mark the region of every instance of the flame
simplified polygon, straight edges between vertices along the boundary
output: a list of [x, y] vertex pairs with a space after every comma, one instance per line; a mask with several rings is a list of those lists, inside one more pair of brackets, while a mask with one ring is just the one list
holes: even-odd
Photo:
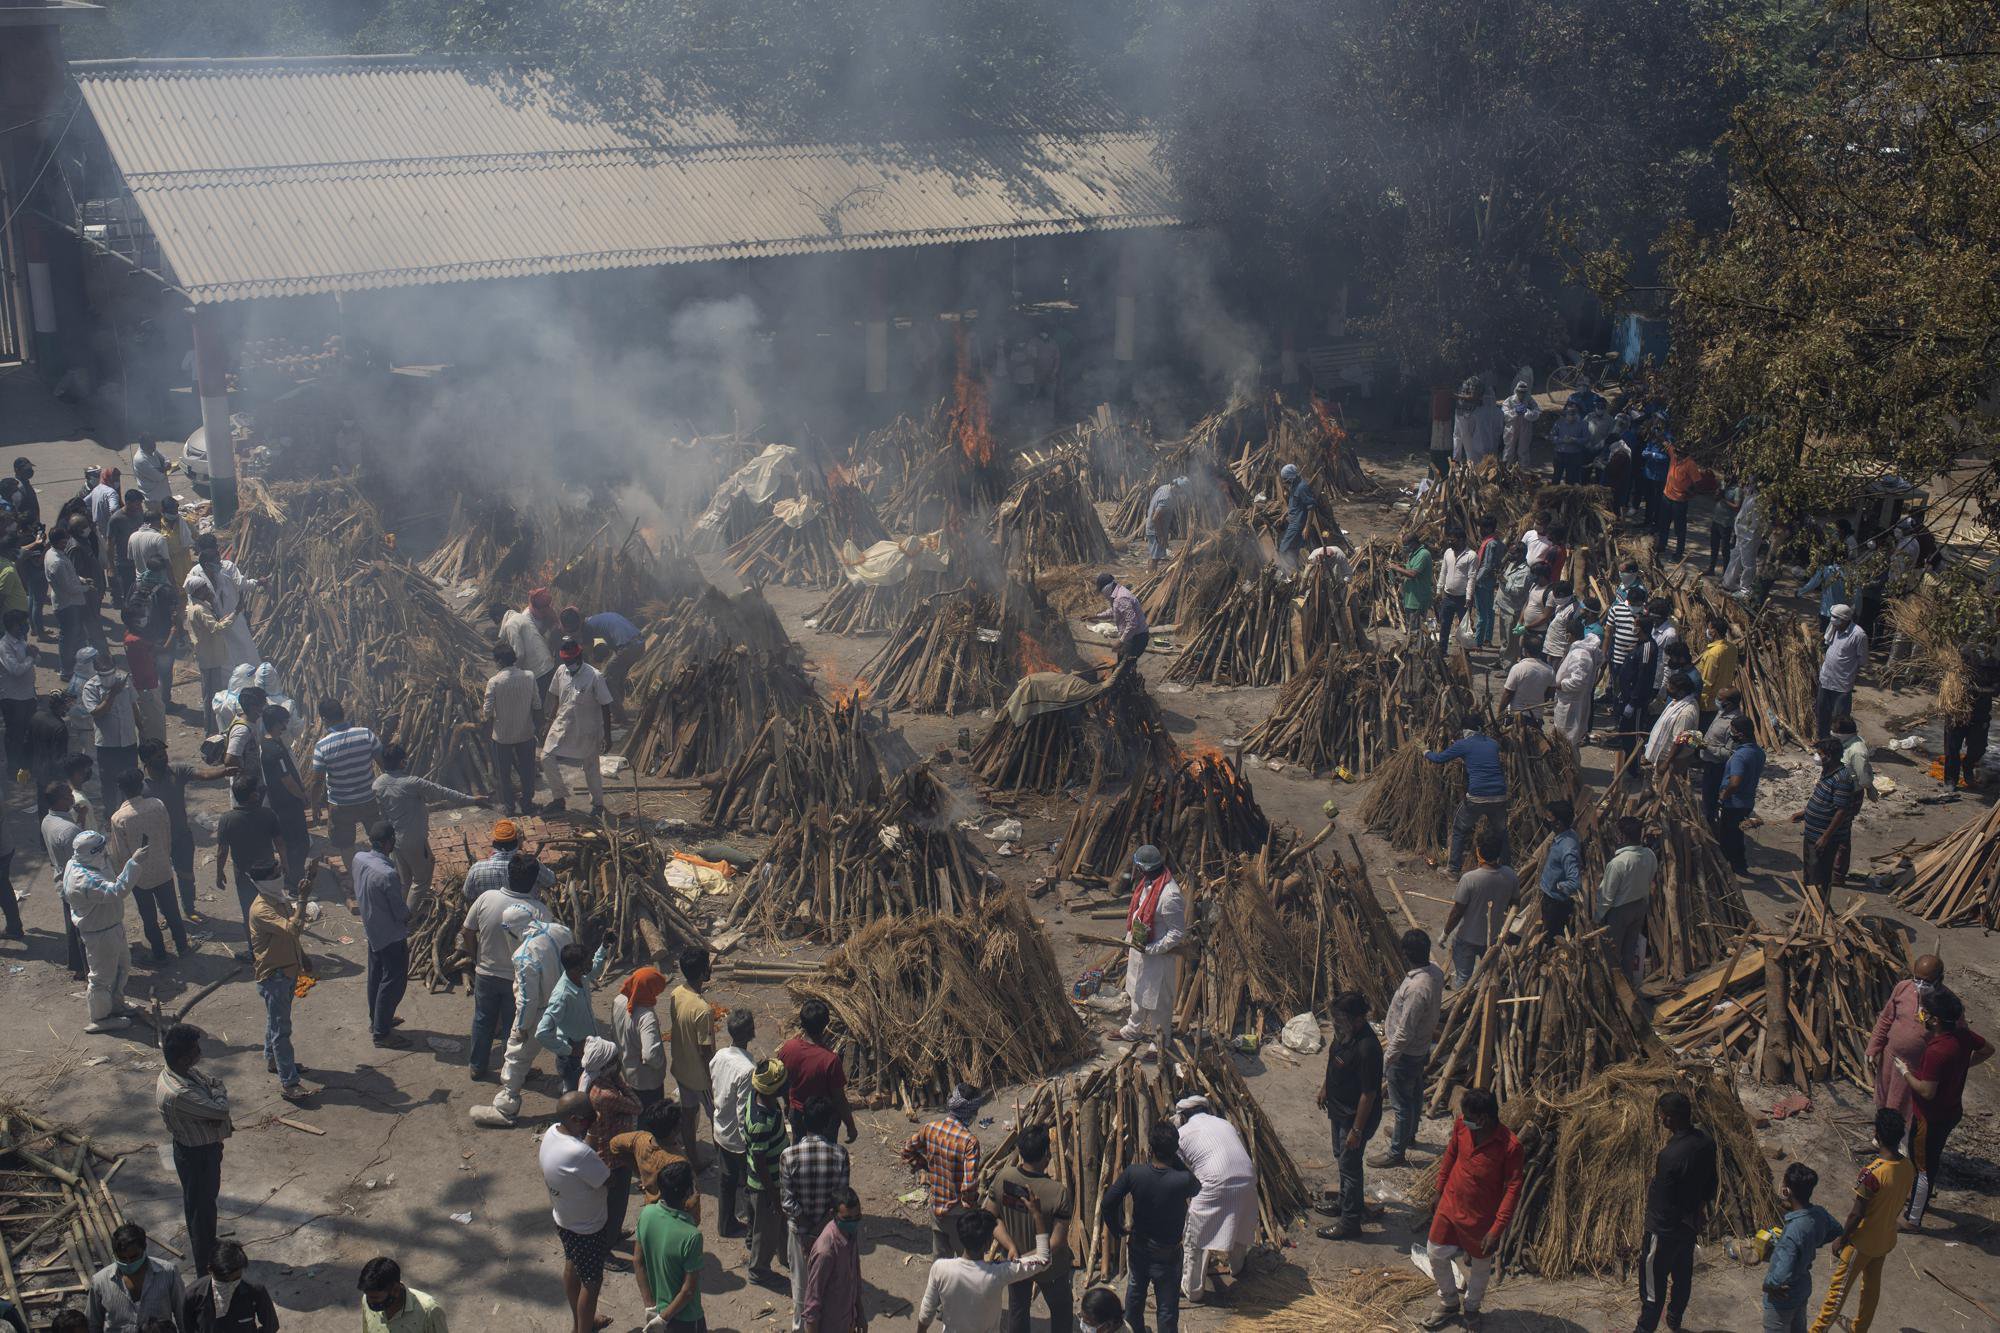
[[958, 324], [953, 331], [956, 354], [953, 403], [949, 423], [950, 436], [968, 459], [980, 466], [990, 465], [993, 459], [993, 443], [990, 432], [990, 412], [985, 385], [972, 368], [969, 341], [963, 324]]
[[825, 681], [829, 698], [836, 710], [847, 707], [857, 708], [864, 705], [870, 693], [870, 685], [859, 675], [844, 684], [842, 674], [832, 661], [813, 661], [809, 668]]
[[1063, 669], [1040, 641], [1026, 630], [1017, 631], [1017, 657], [1022, 668], [1026, 673], [1059, 672]]

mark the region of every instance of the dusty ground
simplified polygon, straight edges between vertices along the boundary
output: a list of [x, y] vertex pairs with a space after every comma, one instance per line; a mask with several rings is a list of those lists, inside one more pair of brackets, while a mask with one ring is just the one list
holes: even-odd
[[[468, 1082], [462, 1060], [471, 1007], [464, 994], [412, 994], [403, 1009], [413, 1049], [380, 1052], [367, 1041], [359, 975], [364, 958], [358, 923], [335, 903], [310, 933], [325, 979], [295, 1010], [297, 1051], [322, 1091], [306, 1109], [288, 1108], [260, 1064], [261, 1005], [241, 979], [222, 986], [193, 1016], [213, 1036], [211, 1068], [228, 1080], [238, 1111], [224, 1171], [223, 1228], [250, 1247], [254, 1277], [271, 1284], [288, 1330], [352, 1328], [357, 1267], [373, 1253], [396, 1255], [410, 1281], [445, 1300], [457, 1327], [565, 1328], [559, 1258], [534, 1157], [535, 1130], [479, 1131], [465, 1113], [491, 1093]], [[5, 811], [16, 885], [27, 890], [28, 945], [0, 944], [0, 1012], [6, 1016], [0, 1091], [88, 1128], [113, 1149], [135, 1155], [115, 1181], [125, 1208], [163, 1243], [184, 1250], [178, 1192], [152, 1092], [158, 1061], [145, 1033], [85, 1038], [81, 990], [62, 969], [59, 920], [25, 790], [11, 791]], [[1995, 1198], [2000, 1078], [1991, 1066], [1976, 1071], [1930, 1232], [1897, 1248], [1877, 1328], [1938, 1331], [1995, 1327], [2000, 1301], [2000, 1217]], [[866, 1206], [868, 1307], [877, 1319], [907, 1319], [927, 1268], [926, 1220], [894, 1199], [910, 1186], [895, 1150], [912, 1128], [899, 1112], [863, 1113], [854, 1176]], [[1411, 1209], [1403, 1201], [1412, 1172], [1371, 1176], [1386, 1217], [1357, 1243], [1327, 1244], [1296, 1226], [1281, 1255], [1285, 1270], [1263, 1280], [1273, 1292], [1386, 1268], [1407, 1270]], [[1488, 1329], [1590, 1331], [1630, 1327], [1629, 1283], [1614, 1279], [1547, 1286], [1516, 1278], [1492, 1293]], [[1823, 1172], [1823, 1198], [1838, 1215], [1866, 1128], [1867, 1095], [1846, 1087], [1815, 1090], [1812, 1114], [1766, 1131], [1771, 1155], [1805, 1159]], [[1242, 1068], [1311, 1183], [1329, 1180], [1325, 1120], [1311, 1105], [1319, 1067], [1274, 1047]], [[1927, 807], [1914, 799], [1935, 789], [1918, 767], [1878, 749], [1877, 764], [1903, 791], [1870, 807], [1858, 827], [1856, 865], [1903, 842], [1933, 837], [1973, 814], [1970, 801]], [[82, 467], [111, 456], [92, 440], [71, 438], [61, 413], [0, 382], [6, 431], [39, 466], [45, 506], [54, 507]], [[158, 969], [136, 958], [134, 999], [156, 994], [169, 1010], [207, 982], [232, 974], [233, 904], [204, 894], [199, 956]], [[704, 1298], [711, 1328], [782, 1328], [787, 1297], [745, 1283], [740, 1252], [712, 1235]], [[2000, 946], [1978, 931], [1912, 930], [1912, 951], [1940, 950], [1979, 1023], [2000, 1006]], [[1173, 728], [1186, 739], [1233, 736], [1264, 714], [1274, 690], [1159, 692]], [[1757, 1275], [1709, 1251], [1687, 1327], [1728, 1332], [1756, 1327]], [[1315, 829], [1329, 794], [1353, 811], [1364, 792], [1258, 766], [1251, 771], [1259, 800], [1273, 817]], [[851, 680], [876, 644], [814, 635], [799, 626], [817, 597], [775, 589], [770, 596], [813, 660], [834, 680]], [[1784, 880], [1797, 866], [1790, 825], [1756, 830], [1754, 908], [1773, 919], [1789, 905]], [[1068, 802], [1024, 801], [1028, 856], [994, 863], [1022, 882], [1039, 875], [1070, 814]], [[714, 998], [755, 1008], [763, 1024], [758, 1050], [774, 1048], [788, 1007], [777, 988], [721, 983]], [[1405, 888], [1446, 897], [1445, 875], [1362, 837], [1377, 883], [1391, 870]], [[1039, 900], [1065, 968], [1078, 969], [1100, 951], [1073, 938], [1101, 924], [1070, 919], [1054, 894]], [[1885, 719], [1919, 712], [1924, 699], [1863, 693], [1862, 730], [1879, 747], [1889, 739]], [[918, 752], [927, 755], [982, 719], [898, 718]], [[612, 1276], [604, 1306], [619, 1328], [636, 1327], [641, 1306], [629, 1276]], [[1355, 530], [1393, 526], [1394, 514], [1374, 507], [1342, 507], [1341, 520]], [[995, 1098], [981, 1136], [995, 1143], [1013, 1114], [1011, 1089]], [[686, 797], [643, 793], [646, 816], [690, 812]], [[971, 816], [985, 813], [961, 766], [947, 769]], [[547, 1115], [553, 1082], [531, 1084], [527, 1114]], [[1415, 916], [1435, 933], [1445, 908], [1413, 897]], [[1219, 1328], [1228, 1314], [1184, 1311], [1188, 1328]], [[1426, 1125], [1418, 1160], [1428, 1161], [1445, 1125]], [[1372, 459], [1378, 472], [1411, 475], [1410, 460]], [[1768, 1108], [1777, 1092], [1745, 1086], [1747, 1105]], [[1947, 1291], [1929, 1271], [1986, 1304], [1987, 1314]], [[176, 752], [193, 743], [185, 717], [176, 720]], [[282, 1113], [323, 1132], [317, 1136], [275, 1122]], [[197, 875], [212, 876], [212, 851], [204, 845]], [[224, 797], [212, 792], [196, 808], [218, 812]], [[1146, 674], [1157, 679], [1168, 658], [1150, 656]], [[485, 816], [463, 811], [476, 834]], [[1594, 780], [1608, 767], [1592, 752]]]

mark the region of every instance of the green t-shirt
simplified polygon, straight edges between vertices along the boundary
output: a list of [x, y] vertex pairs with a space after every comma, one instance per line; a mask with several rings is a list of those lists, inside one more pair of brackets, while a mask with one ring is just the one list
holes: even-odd
[[[648, 1204], [639, 1211], [635, 1240], [655, 1301], [655, 1311], [664, 1311], [679, 1293], [690, 1273], [700, 1272], [704, 1254], [702, 1233], [687, 1213], [658, 1204]], [[703, 1317], [698, 1293], [679, 1310], [674, 1322], [694, 1323]]]
[[1427, 547], [1419, 546], [1404, 562], [1406, 568], [1411, 570], [1412, 574], [1404, 580], [1401, 593], [1402, 605], [1406, 610], [1421, 611], [1430, 606], [1433, 596], [1432, 566], [1433, 558]]

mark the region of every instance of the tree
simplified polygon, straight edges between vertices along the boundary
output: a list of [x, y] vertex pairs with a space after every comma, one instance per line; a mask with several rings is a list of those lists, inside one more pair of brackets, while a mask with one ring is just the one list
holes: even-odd
[[1667, 0], [1449, 0], [1414, 6], [1391, 0], [1247, 0], [1233, 5], [1190, 4], [1151, 38], [1175, 50], [1179, 66], [1166, 112], [1167, 152], [1191, 220], [1229, 237], [1243, 285], [1272, 294], [1298, 289], [1300, 274], [1359, 277], [1373, 300], [1369, 329], [1406, 372], [1430, 378], [1545, 357], [1565, 343], [1555, 295], [1567, 272], [1607, 251], [1643, 249], [1716, 178], [1709, 144], [1723, 126], [1717, 100], [1724, 92], [1698, 7]]
[[1921, 483], [1949, 470], [1987, 524], [2000, 520], [1995, 419], [1980, 405], [1993, 388], [1995, 355], [2000, 349], [2000, 165], [1994, 107], [2000, 106], [2000, 11], [1976, 0], [1880, 0], [1849, 4], [1850, 38], [1804, 91], [1761, 98], [1739, 109], [1726, 141], [1732, 163], [1728, 226], [1708, 236], [1683, 228], [1670, 243], [1674, 351], [1670, 367], [1681, 434], [1700, 453], [1760, 477], [1768, 503], [1783, 515], [1803, 516], [1840, 506], [1858, 482], [1892, 473]]

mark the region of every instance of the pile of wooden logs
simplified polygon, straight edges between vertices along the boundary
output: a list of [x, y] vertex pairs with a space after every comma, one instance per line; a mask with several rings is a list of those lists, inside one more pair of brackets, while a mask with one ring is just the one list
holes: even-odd
[[1179, 683], [1257, 686], [1282, 684], [1298, 674], [1323, 642], [1307, 635], [1299, 584], [1272, 567], [1264, 567], [1260, 572], [1230, 586], [1168, 669], [1166, 678]]
[[510, 600], [519, 583], [533, 570], [537, 539], [535, 527], [524, 514], [506, 499], [495, 496], [467, 496], [455, 495], [444, 538], [421, 565], [424, 572], [443, 586], [473, 581], [481, 588], [481, 601]]
[[123, 1162], [76, 1128], [46, 1119], [18, 1105], [0, 1105], [0, 1196], [6, 1200], [0, 1224], [0, 1292], [31, 1328], [51, 1327], [54, 1316], [64, 1308], [81, 1309], [93, 1276], [113, 1262], [112, 1234], [128, 1221], [107, 1184]]
[[644, 691], [634, 691], [640, 701], [622, 753], [640, 772], [678, 777], [704, 776], [726, 769], [749, 751], [772, 717], [797, 717], [815, 698], [814, 687], [792, 652], [770, 653], [739, 646], [720, 655], [689, 664], [664, 681], [652, 678]]
[[851, 1088], [910, 1111], [943, 1105], [958, 1081], [987, 1089], [1035, 1080], [1084, 1058], [1095, 1049], [1086, 1026], [1071, 1003], [1050, 942], [1019, 890], [1009, 890], [953, 915], [927, 913], [876, 920], [857, 931], [814, 974], [787, 982], [793, 1000], [821, 999], [833, 1014], [828, 1036], [843, 1056]]
[[996, 706], [1006, 698], [1022, 675], [1035, 671], [1068, 670], [1081, 666], [1066, 627], [1030, 586], [1010, 579], [998, 595], [969, 582], [917, 601], [888, 643], [862, 669], [875, 700], [891, 708], [931, 713], [953, 713], [972, 708]]
[[812, 628], [818, 633], [846, 636], [885, 635], [903, 621], [915, 603], [944, 589], [948, 575], [940, 570], [916, 570], [899, 582], [886, 585], [843, 579], [839, 587], [809, 615]]
[[996, 513], [996, 540], [1010, 565], [1021, 564], [1033, 573], [1045, 568], [1110, 562], [1115, 553], [1075, 469], [1063, 461], [1045, 465], [1024, 477]]
[[1315, 396], [1306, 410], [1284, 404], [1275, 394], [1255, 404], [1239, 400], [1223, 413], [1195, 427], [1198, 433], [1208, 428], [1223, 461], [1245, 490], [1276, 496], [1283, 494], [1279, 474], [1285, 464], [1297, 465], [1320, 496], [1374, 497], [1382, 489], [1365, 473], [1347, 435], [1325, 402]]
[[1242, 738], [1247, 751], [1300, 764], [1316, 773], [1344, 768], [1351, 777], [1367, 776], [1413, 736], [1433, 724], [1440, 712], [1470, 701], [1470, 694], [1460, 681], [1433, 670], [1434, 660], [1420, 653], [1391, 657], [1368, 650], [1328, 646], [1315, 652], [1302, 671], [1284, 686], [1268, 718]]
[[731, 924], [754, 919], [772, 936], [803, 935], [841, 941], [877, 918], [932, 912], [949, 914], [965, 911], [986, 896], [988, 878], [981, 855], [949, 817], [950, 795], [927, 767], [918, 766], [895, 780], [888, 801], [871, 808], [836, 808], [821, 802], [799, 810], [780, 827], [768, 851], [750, 873], [750, 882], [731, 909]]
[[1060, 846], [1060, 877], [1083, 883], [1104, 883], [1122, 875], [1135, 848], [1149, 843], [1160, 848], [1179, 876], [1201, 878], [1222, 875], [1231, 857], [1260, 851], [1271, 837], [1271, 825], [1237, 767], [1219, 752], [1204, 751], [1178, 762], [1149, 761], [1118, 798], [1095, 797], [1080, 805]]
[[848, 542], [863, 549], [888, 537], [866, 496], [842, 472], [829, 474], [812, 495], [793, 501], [779, 501], [765, 520], [727, 550], [728, 566], [749, 586], [771, 582], [808, 588], [833, 588], [845, 580], [841, 551]]
[[814, 802], [828, 802], [839, 808], [857, 808], [878, 803], [884, 795], [884, 767], [873, 738], [874, 725], [857, 692], [845, 692], [826, 705], [813, 697], [796, 712], [772, 716], [741, 757], [724, 771], [708, 791], [702, 820], [713, 827], [773, 833], [795, 812]]
[[997, 506], [1008, 490], [1008, 471], [1004, 461], [994, 458], [980, 459], [968, 455], [957, 443], [945, 443], [917, 459], [882, 511], [884, 520], [897, 532], [927, 532], [940, 528], [957, 516], [975, 514]]
[[1806, 1084], [1842, 1079], [1872, 1088], [1876, 1073], [1864, 1055], [1874, 1021], [1897, 981], [1908, 974], [1909, 960], [1899, 927], [1882, 917], [1864, 916], [1865, 898], [1836, 914], [1821, 905], [1810, 892], [1784, 929], [1744, 931], [1725, 962], [1692, 979], [1655, 1009], [1654, 1022], [1661, 1036], [1682, 1050], [1745, 1065], [1762, 1082]]
[[[692, 561], [678, 549], [655, 551], [634, 521], [615, 547], [600, 539], [611, 530], [610, 523], [600, 528], [581, 548], [558, 560], [546, 581], [564, 603], [577, 606], [585, 617], [610, 609], [630, 616], [655, 605], [674, 606], [700, 595], [709, 587]], [[559, 524], [543, 542], [544, 548], [559, 551], [568, 543]]]
[[1774, 751], [1789, 743], [1809, 748], [1816, 736], [1817, 666], [1824, 648], [1812, 622], [1802, 619], [1784, 607], [1769, 606], [1752, 622], [1744, 638], [1738, 682], [1742, 695], [1743, 710], [1753, 724], [1759, 745]]
[[[1443, 749], [1415, 739], [1398, 751], [1383, 767], [1360, 812], [1369, 829], [1383, 836], [1392, 846], [1437, 860], [1449, 850], [1452, 818], [1467, 789], [1463, 762], [1434, 764], [1423, 757], [1427, 749]], [[1511, 848], [1531, 847], [1543, 830], [1545, 806], [1555, 800], [1575, 801], [1581, 782], [1574, 750], [1539, 727], [1512, 721], [1492, 724], [1501, 744], [1501, 761], [1508, 781], [1507, 822]]]
[[[1132, 662], [1119, 664], [1097, 695], [1068, 707], [1033, 715], [1018, 725], [1013, 721], [1012, 701], [1002, 706], [970, 757], [973, 769], [991, 790], [1008, 793], [1027, 791], [1051, 794], [1076, 786], [1094, 792], [1107, 782], [1124, 778], [1149, 757], [1171, 763], [1177, 752], [1159, 710]], [[1017, 694], [1038, 679], [1030, 675], [1017, 686]]]
[[1117, 502], [1147, 477], [1154, 462], [1156, 446], [1143, 426], [1112, 419], [1107, 411], [1100, 418], [1084, 421], [1064, 443], [1065, 451], [1079, 460], [1087, 493], [1093, 501]]
[[1179, 501], [1169, 509], [1162, 527], [1165, 540], [1179, 540], [1217, 528], [1249, 498], [1226, 468], [1217, 463], [1212, 454], [1185, 441], [1159, 454], [1151, 475], [1126, 491], [1114, 512], [1109, 531], [1118, 541], [1135, 542], [1147, 536], [1147, 516], [1151, 501], [1158, 488], [1181, 477], [1189, 478]]
[[1904, 864], [1898, 871], [1900, 885], [1894, 892], [1895, 901], [1923, 919], [1943, 925], [1979, 925], [1988, 930], [2000, 929], [2000, 806], [1988, 806], [1983, 813], [1928, 846], [1901, 852]]
[[[1101, 1221], [1103, 1196], [1127, 1165], [1147, 1159], [1147, 1137], [1154, 1123], [1173, 1118], [1176, 1101], [1197, 1093], [1241, 1134], [1255, 1167], [1262, 1237], [1278, 1244], [1308, 1201], [1297, 1167], [1236, 1069], [1231, 1054], [1205, 1042], [1195, 1047], [1179, 1041], [1156, 1067], [1129, 1056], [1112, 1064], [1039, 1084], [1014, 1116], [1018, 1127], [1047, 1127], [1052, 1147], [1050, 1174], [1068, 1188], [1075, 1209], [1070, 1242], [1084, 1283], [1105, 1281], [1123, 1270], [1121, 1246]], [[1011, 1131], [988, 1158], [988, 1178], [1016, 1159], [1015, 1133]]]
[[661, 617], [646, 629], [642, 653], [628, 674], [628, 694], [641, 701], [672, 684], [688, 667], [718, 658], [740, 647], [759, 653], [782, 655], [793, 649], [781, 621], [758, 589], [752, 589], [732, 597], [705, 583], [698, 595], [677, 605], [672, 614]]
[[1240, 517], [1232, 516], [1215, 529], [1192, 537], [1164, 565], [1135, 584], [1132, 589], [1151, 625], [1158, 626], [1179, 624], [1196, 625], [1206, 618], [1241, 580], [1253, 578], [1267, 561], [1259, 541]]
[[[1481, 957], [1470, 983], [1447, 993], [1429, 1068], [1429, 1105], [1434, 1115], [1452, 1106], [1453, 1095], [1461, 1088], [1482, 1087], [1493, 1091], [1503, 1102], [1524, 1096], [1565, 1094], [1580, 1087], [1605, 1068], [1649, 1054], [1658, 1045], [1640, 1012], [1635, 993], [1609, 959], [1601, 930], [1549, 939], [1537, 924], [1492, 944]], [[1524, 908], [1507, 925], [1521, 931]]]

